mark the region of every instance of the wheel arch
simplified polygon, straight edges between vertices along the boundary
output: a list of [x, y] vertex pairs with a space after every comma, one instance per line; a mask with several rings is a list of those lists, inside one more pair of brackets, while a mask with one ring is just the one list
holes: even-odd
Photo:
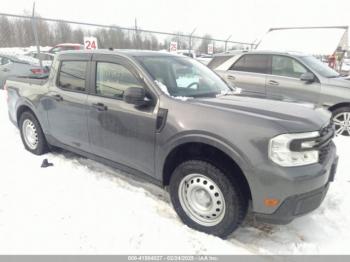
[[203, 160], [207, 161], [217, 167], [223, 169], [229, 173], [236, 175], [234, 177], [229, 175], [229, 179], [236, 178], [242, 185], [244, 190], [243, 190], [247, 197], [252, 198], [251, 193], [251, 187], [245, 172], [248, 168], [248, 164], [231, 148], [210, 139], [195, 139], [191, 141], [183, 141], [178, 143], [174, 146], [165, 155], [161, 170], [162, 182], [164, 186], [169, 185], [170, 179], [173, 171], [180, 163], [190, 159]]
[[346, 107], [350, 107], [350, 102], [340, 102], [342, 103], [338, 103], [328, 108], [329, 110], [329, 111], [333, 112], [338, 109], [341, 108]]
[[[16, 111], [16, 118], [17, 126], [19, 126], [19, 122], [20, 118], [23, 113], [28, 111], [33, 114], [35, 118], [39, 120], [33, 109], [27, 104], [23, 104], [19, 106], [18, 107]], [[40, 125], [40, 122], [39, 123]]]

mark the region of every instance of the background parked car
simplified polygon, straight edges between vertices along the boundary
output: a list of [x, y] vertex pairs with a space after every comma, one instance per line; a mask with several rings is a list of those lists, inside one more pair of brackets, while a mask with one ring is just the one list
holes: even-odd
[[84, 49], [84, 45], [77, 43], [61, 43], [63, 44], [59, 44], [53, 47], [49, 50], [49, 53], [53, 53], [54, 54], [62, 51], [73, 50], [80, 50]]
[[208, 55], [204, 54], [204, 55], [199, 56], [198, 55], [197, 60], [203, 64], [208, 65], [208, 63], [212, 60], [213, 56], [212, 55]]
[[26, 55], [31, 57], [37, 60], [38, 65], [39, 63], [39, 59], [41, 59], [43, 66], [47, 66], [50, 67], [54, 58], [55, 55], [51, 53], [41, 52], [40, 53], [36, 52], [31, 52], [27, 54]]
[[32, 77], [41, 76], [48, 73], [47, 69], [43, 69], [39, 66], [31, 63], [18, 57], [8, 55], [0, 54], [0, 90], [1, 88], [2, 90], [6, 80], [10, 77], [16, 76], [25, 77]]
[[333, 119], [337, 130], [337, 134], [341, 135], [350, 136], [350, 79], [343, 77], [338, 73], [313, 56], [297, 53], [254, 51], [250, 52], [244, 52], [215, 56], [213, 60], [207, 66], [216, 71], [229, 82], [233, 83], [238, 87], [242, 88], [242, 94], [252, 96], [283, 100], [287, 100], [309, 102], [329, 109], [333, 114]]
[[176, 52], [177, 54], [186, 56], [196, 59], [197, 57], [195, 50], [188, 50], [184, 49], [186, 50], [177, 50]]
[[350, 58], [345, 58], [342, 65], [341, 72], [341, 73], [346, 75], [350, 75]]

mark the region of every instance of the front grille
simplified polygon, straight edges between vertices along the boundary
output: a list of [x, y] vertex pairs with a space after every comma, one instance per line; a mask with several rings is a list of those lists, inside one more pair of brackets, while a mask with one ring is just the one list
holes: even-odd
[[331, 143], [335, 133], [334, 123], [330, 123], [330, 124], [320, 130], [320, 137], [317, 141], [319, 150], [319, 162], [322, 163], [326, 160], [327, 156], [328, 155], [331, 148]]

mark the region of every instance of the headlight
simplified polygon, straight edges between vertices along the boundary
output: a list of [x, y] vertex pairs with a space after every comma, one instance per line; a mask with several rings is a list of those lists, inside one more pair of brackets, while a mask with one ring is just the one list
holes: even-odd
[[[300, 166], [312, 164], [319, 162], [319, 151], [312, 148], [317, 144], [315, 139], [320, 136], [319, 132], [309, 132], [307, 133], [287, 134], [283, 134], [275, 137], [270, 140], [269, 145], [269, 157], [272, 161], [281, 166], [287, 167]], [[291, 150], [291, 143], [294, 141], [300, 142], [300, 147], [298, 151]]]

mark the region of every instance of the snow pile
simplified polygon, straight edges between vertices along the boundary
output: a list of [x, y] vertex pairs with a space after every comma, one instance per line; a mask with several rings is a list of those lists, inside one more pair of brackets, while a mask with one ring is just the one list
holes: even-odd
[[[37, 52], [37, 47], [35, 46], [31, 46], [29, 47], [16, 47], [0, 48], [0, 54], [5, 54], [17, 56], [18, 55], [23, 55], [27, 54], [31, 52]], [[48, 52], [51, 48], [50, 46], [46, 46], [44, 47], [40, 46], [40, 51], [43, 52]]]
[[[221, 254], [250, 253], [239, 243], [231, 243], [190, 229], [179, 220], [169, 201], [168, 196], [162, 189], [141, 181], [137, 181], [132, 177], [93, 161], [65, 152], [50, 153], [44, 156], [35, 156], [24, 150], [18, 131], [8, 120], [4, 91], [0, 91], [0, 134], [4, 141], [1, 147], [0, 196], [0, 254], [165, 254], [200, 254], [204, 253]], [[39, 168], [44, 158], [48, 158], [55, 166], [46, 168]]]
[[[35, 156], [24, 150], [18, 131], [8, 120], [4, 91], [0, 91], [0, 136], [2, 137], [0, 183], [0, 254], [186, 254], [259, 254], [273, 253], [296, 254], [305, 253], [309, 254], [350, 253], [349, 243], [350, 239], [350, 176], [348, 172], [350, 163], [346, 161], [350, 150], [350, 138], [337, 138], [340, 160], [338, 173], [326, 199], [320, 209], [285, 226], [268, 226], [247, 222], [227, 241], [189, 229], [181, 222], [172, 208], [167, 193], [161, 189], [98, 163], [66, 152], [49, 153], [44, 156]], [[39, 166], [45, 157], [55, 165], [44, 169]]]
[[[33, 57], [28, 55], [29, 53], [33, 52], [37, 52], [36, 46], [31, 46], [24, 48], [18, 47], [4, 48], [0, 48], [0, 54], [8, 55], [13, 56], [21, 60], [29, 63], [33, 65], [38, 65], [40, 64], [39, 59]], [[43, 52], [47, 52], [52, 48], [48, 46], [44, 47], [40, 47], [40, 51]], [[46, 66], [51, 66], [52, 62], [53, 61], [43, 61], [43, 65]]]

